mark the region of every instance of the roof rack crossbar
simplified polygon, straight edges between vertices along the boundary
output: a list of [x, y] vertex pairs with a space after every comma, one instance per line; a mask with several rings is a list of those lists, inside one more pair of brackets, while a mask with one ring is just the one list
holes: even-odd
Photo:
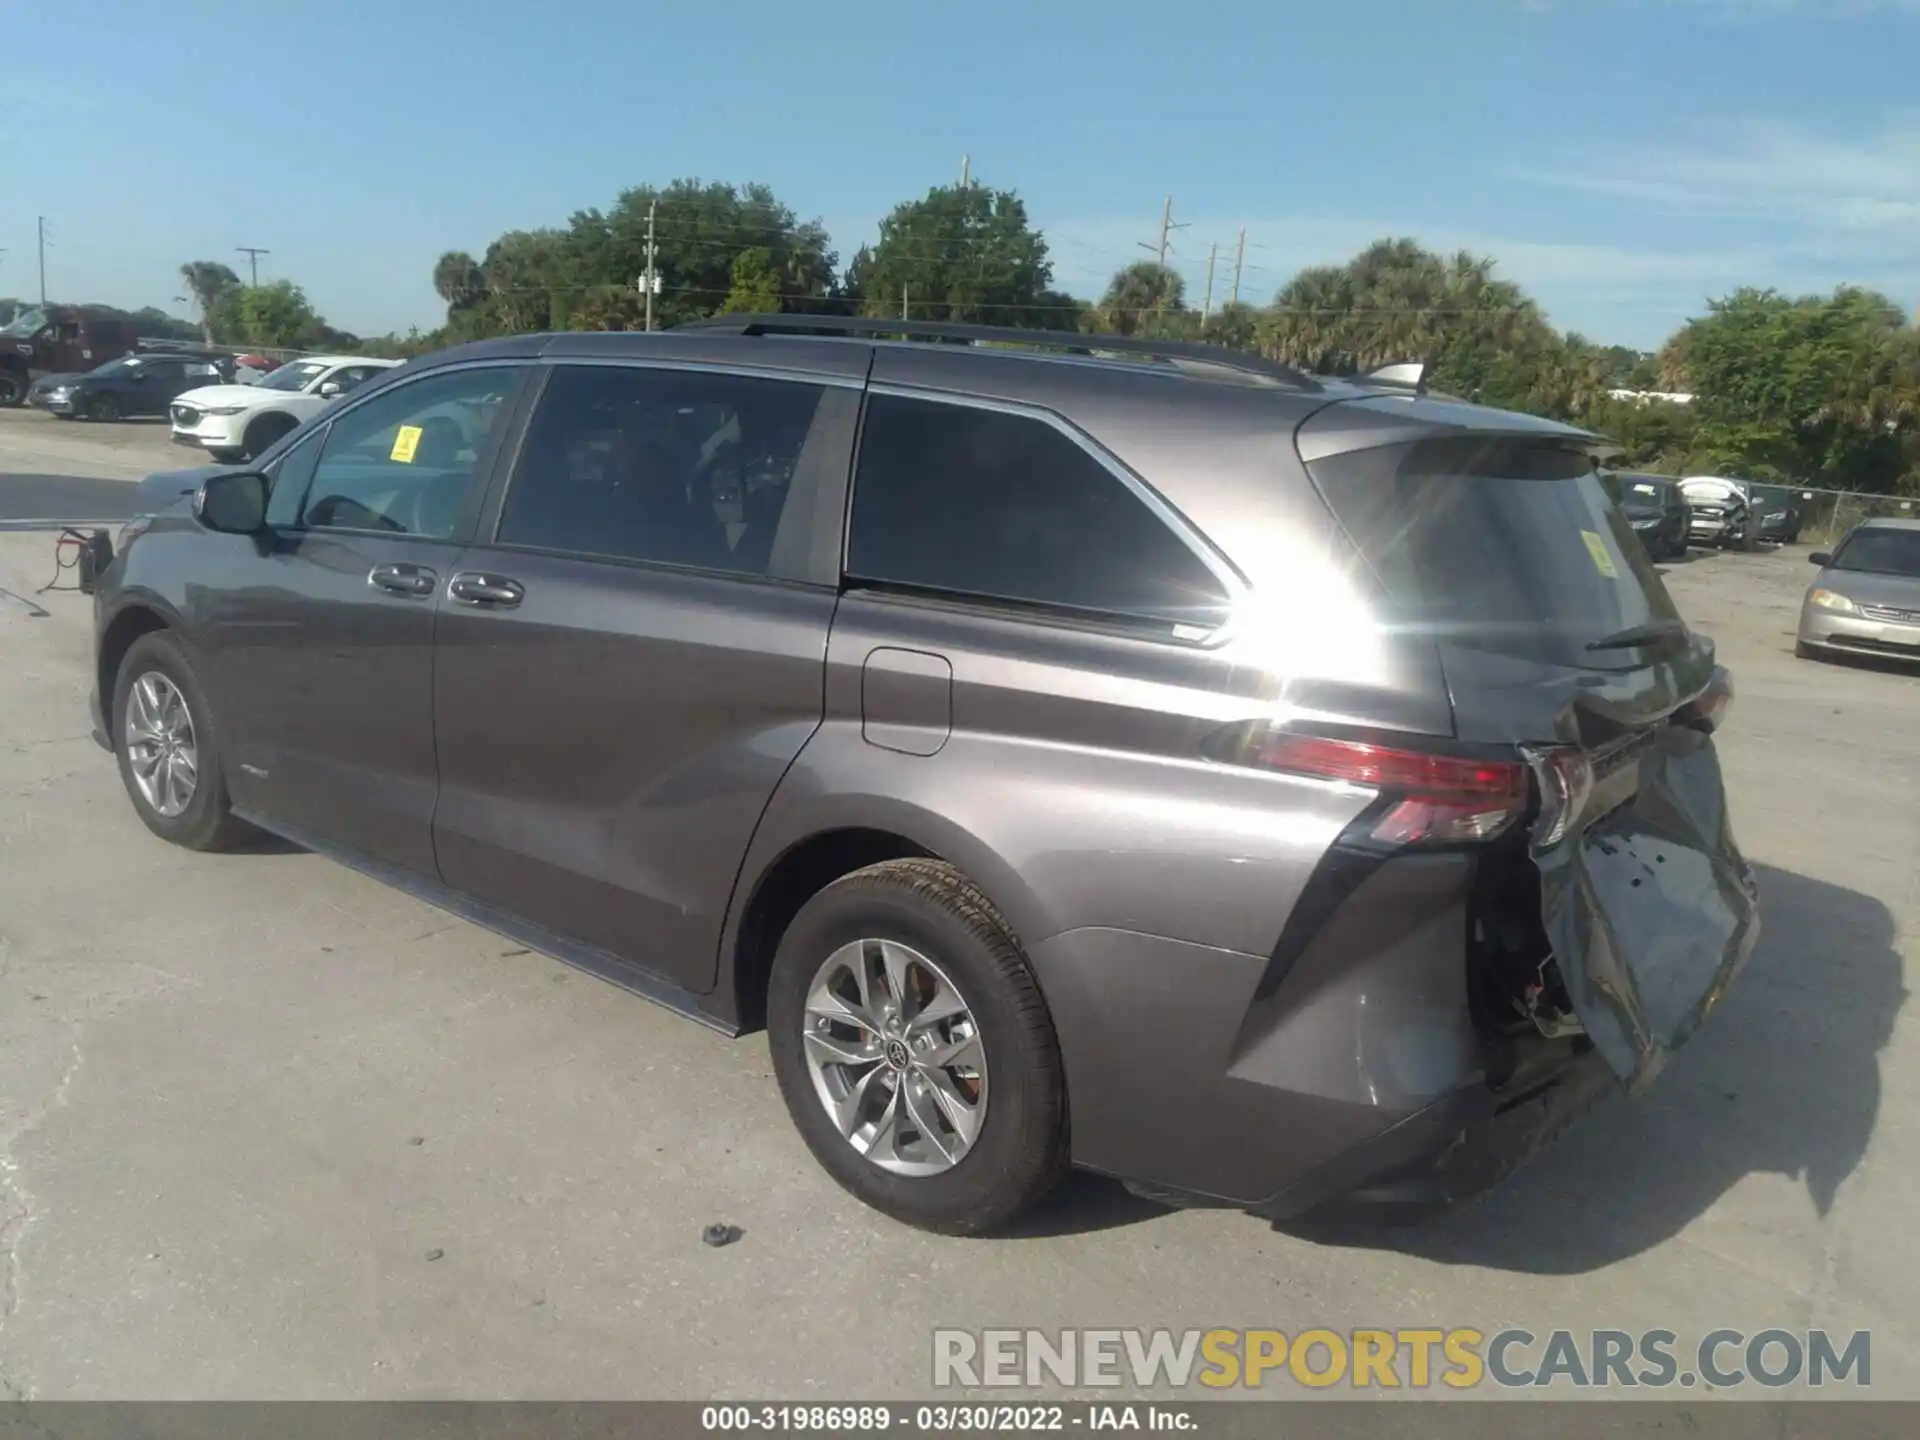
[[818, 335], [879, 338], [892, 337], [956, 342], [1027, 345], [1087, 356], [1115, 354], [1210, 365], [1314, 390], [1322, 388], [1316, 379], [1292, 367], [1264, 357], [1211, 344], [1079, 332], [902, 319], [824, 315], [739, 314], [689, 321], [674, 327], [676, 331], [743, 335]]

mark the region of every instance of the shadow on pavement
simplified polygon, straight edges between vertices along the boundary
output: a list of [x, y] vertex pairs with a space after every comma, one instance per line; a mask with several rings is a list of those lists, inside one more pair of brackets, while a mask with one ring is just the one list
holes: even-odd
[[1749, 1173], [1783, 1174], [1801, 1180], [1822, 1220], [1867, 1149], [1882, 1101], [1878, 1058], [1907, 994], [1894, 917], [1879, 901], [1860, 893], [1767, 866], [1757, 866], [1763, 905], [1763, 935], [1749, 966], [1713, 1019], [1669, 1065], [1645, 1097], [1605, 1105], [1501, 1188], [1422, 1227], [1344, 1235], [1343, 1240], [1439, 1261], [1545, 1274], [1580, 1274], [1637, 1254], [1675, 1235]]
[[1075, 1170], [1048, 1199], [990, 1236], [994, 1240], [1035, 1239], [1108, 1230], [1157, 1218], [1170, 1213], [1170, 1208], [1130, 1193], [1116, 1179]]

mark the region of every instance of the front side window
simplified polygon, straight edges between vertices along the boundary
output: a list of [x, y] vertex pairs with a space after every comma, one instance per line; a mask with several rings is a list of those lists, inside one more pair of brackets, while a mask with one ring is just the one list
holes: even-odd
[[346, 366], [333, 371], [322, 383], [331, 383], [339, 386], [339, 393], [344, 394], [354, 389], [378, 373], [382, 367], [360, 366]]
[[306, 495], [300, 523], [307, 527], [376, 531], [438, 539], [451, 537], [465, 495], [497, 426], [504, 423], [507, 401], [522, 372], [517, 368], [479, 368], [432, 375], [373, 398], [337, 419], [330, 429]]
[[882, 394], [870, 397], [853, 495], [847, 567], [850, 579], [959, 596], [1210, 630], [1226, 618], [1227, 594], [1216, 572], [1135, 491], [1073, 439], [1046, 421], [992, 409]]
[[496, 532], [499, 544], [751, 574], [765, 574], [796, 467], [825, 389], [815, 384], [713, 373], [628, 367], [562, 365], [555, 370], [532, 419]]

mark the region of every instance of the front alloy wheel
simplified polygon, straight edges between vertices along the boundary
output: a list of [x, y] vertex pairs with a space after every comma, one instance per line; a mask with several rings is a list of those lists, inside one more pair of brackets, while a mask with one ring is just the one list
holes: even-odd
[[166, 675], [155, 669], [140, 675], [129, 690], [124, 721], [127, 760], [140, 795], [159, 817], [170, 819], [181, 816], [192, 802], [199, 778], [199, 755], [192, 716], [183, 694]]
[[863, 939], [839, 947], [820, 965], [805, 1004], [804, 1052], [814, 1091], [836, 1129], [854, 1150], [885, 1171], [904, 1176], [935, 1176], [948, 1170], [968, 1155], [985, 1119], [989, 1096], [986, 1054], [977, 1019], [953, 980], [921, 952], [894, 940]]

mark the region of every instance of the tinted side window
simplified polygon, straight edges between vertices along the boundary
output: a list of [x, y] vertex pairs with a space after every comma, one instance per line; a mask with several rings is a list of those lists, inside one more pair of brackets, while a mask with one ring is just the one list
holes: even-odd
[[854, 489], [847, 570], [852, 579], [1209, 628], [1225, 619], [1227, 598], [1219, 579], [1194, 551], [1117, 476], [1061, 431], [1041, 420], [975, 407], [876, 394], [870, 398]]
[[443, 539], [451, 536], [462, 501], [496, 427], [505, 422], [506, 402], [522, 372], [516, 368], [480, 368], [433, 375], [375, 397], [332, 423], [311, 482], [300, 522], [308, 527], [371, 530]]
[[798, 459], [824, 392], [820, 385], [691, 371], [563, 365], [555, 369], [530, 425], [498, 525], [498, 543], [761, 575], [765, 571]]

